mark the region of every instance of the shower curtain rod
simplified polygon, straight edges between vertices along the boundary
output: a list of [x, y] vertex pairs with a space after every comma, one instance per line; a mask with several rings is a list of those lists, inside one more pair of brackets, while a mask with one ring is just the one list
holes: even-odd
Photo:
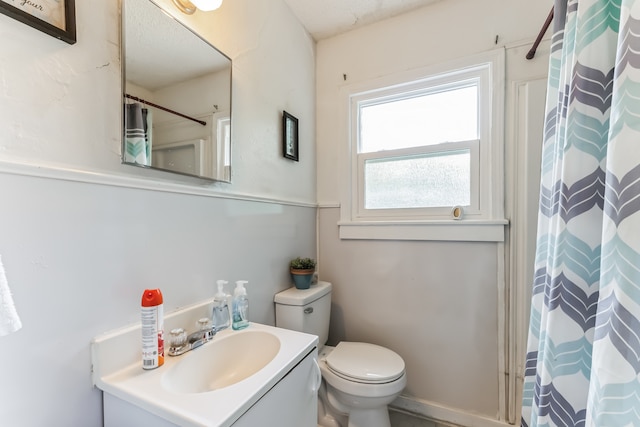
[[553, 18], [554, 14], [554, 7], [552, 6], [551, 10], [538, 35], [532, 47], [526, 55], [526, 59], [530, 60], [535, 56], [536, 50], [548, 28]]
[[125, 93], [124, 95], [125, 97], [142, 103], [159, 109], [173, 114], [184, 118], [198, 123], [206, 127], [206, 121], [199, 120], [175, 111], [151, 102], [145, 100], [135, 96]]

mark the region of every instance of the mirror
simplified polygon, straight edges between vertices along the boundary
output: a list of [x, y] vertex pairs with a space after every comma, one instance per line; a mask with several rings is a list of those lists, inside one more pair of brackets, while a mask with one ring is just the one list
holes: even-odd
[[123, 122], [122, 162], [130, 165], [161, 170], [218, 181], [230, 182], [231, 152], [231, 60], [213, 46], [149, 0], [122, 0]]

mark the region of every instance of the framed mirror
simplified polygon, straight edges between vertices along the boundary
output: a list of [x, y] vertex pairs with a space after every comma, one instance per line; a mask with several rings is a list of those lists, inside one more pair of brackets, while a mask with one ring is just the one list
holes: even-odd
[[218, 181], [231, 182], [231, 60], [207, 41], [167, 13], [151, 0], [122, 0], [123, 127], [122, 162], [134, 166], [161, 170]]

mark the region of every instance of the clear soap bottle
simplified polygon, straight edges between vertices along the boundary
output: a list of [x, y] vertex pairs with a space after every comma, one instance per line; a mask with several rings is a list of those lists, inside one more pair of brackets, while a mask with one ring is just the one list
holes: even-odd
[[218, 280], [217, 283], [218, 292], [214, 296], [212, 314], [212, 320], [215, 331], [219, 331], [228, 328], [230, 325], [230, 314], [228, 301], [230, 296], [224, 292], [224, 285], [228, 283], [226, 280]]
[[249, 282], [240, 280], [236, 282], [236, 287], [234, 291], [234, 295], [232, 305], [232, 326], [233, 330], [240, 330], [246, 328], [249, 324], [248, 315], [249, 303], [244, 285]]

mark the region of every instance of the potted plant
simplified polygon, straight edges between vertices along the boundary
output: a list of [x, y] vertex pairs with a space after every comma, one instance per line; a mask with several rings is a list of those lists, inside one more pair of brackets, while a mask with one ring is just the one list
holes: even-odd
[[301, 289], [309, 289], [316, 265], [316, 261], [311, 258], [304, 258], [298, 257], [290, 261], [290, 272], [296, 288]]

